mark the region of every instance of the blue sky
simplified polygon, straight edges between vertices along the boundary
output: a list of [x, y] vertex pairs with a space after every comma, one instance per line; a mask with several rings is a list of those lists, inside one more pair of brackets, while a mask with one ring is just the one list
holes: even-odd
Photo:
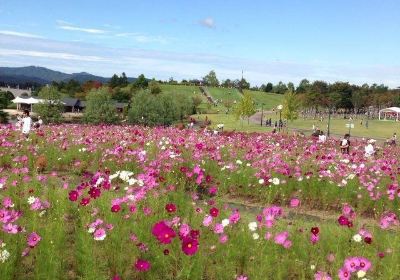
[[384, 83], [392, 87], [400, 86], [400, 0], [329, 0], [233, 1], [132, 1], [98, 1], [0, 0], [0, 66], [17, 66], [38, 65], [70, 73], [83, 71], [105, 76], [125, 71], [128, 76], [136, 76], [141, 73], [159, 79], [200, 78], [213, 68], [220, 79], [239, 78], [243, 68], [245, 77], [253, 84], [282, 81], [298, 83], [303, 77], [312, 80], [324, 79], [331, 82], [341, 80], [357, 83]]

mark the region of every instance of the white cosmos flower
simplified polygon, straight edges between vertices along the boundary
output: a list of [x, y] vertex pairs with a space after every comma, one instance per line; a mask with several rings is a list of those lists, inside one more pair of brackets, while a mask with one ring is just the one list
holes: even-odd
[[128, 183], [130, 186], [135, 184], [136, 182], [137, 184], [137, 180], [133, 178], [132, 178], [128, 180]]
[[256, 231], [257, 227], [258, 227], [257, 222], [251, 222], [248, 224], [248, 228], [251, 230], [249, 231]]
[[359, 278], [363, 278], [366, 274], [367, 273], [363, 270], [359, 270], [357, 273], [357, 277]]
[[4, 185], [3, 183], [0, 183], [0, 189], [2, 189]]
[[280, 183], [280, 182], [279, 178], [274, 178], [273, 177], [272, 182], [274, 185], [279, 185]]
[[96, 237], [94, 237], [94, 240], [98, 241], [102, 241], [106, 238], [106, 234]]
[[133, 174], [133, 172], [127, 171], [121, 171], [119, 175], [120, 179], [126, 182], [128, 181]]
[[257, 233], [253, 233], [252, 238], [253, 236], [254, 241], [255, 240], [259, 239], [259, 234]]
[[97, 186], [101, 184], [104, 180], [104, 178], [103, 177], [99, 177], [96, 182], [95, 185]]
[[246, 166], [249, 167], [252, 165], [249, 163], [247, 163]]
[[91, 227], [89, 227], [88, 232], [89, 233], [93, 233], [95, 230], [95, 228]]
[[236, 164], [241, 165], [242, 163], [242, 161], [240, 160], [236, 160]]
[[315, 270], [316, 266], [315, 265], [311, 265], [310, 268], [311, 270]]
[[229, 219], [223, 219], [222, 222], [222, 226], [224, 227], [228, 226], [230, 222]]
[[264, 179], [259, 179], [258, 183], [259, 181], [259, 184], [264, 184], [265, 180], [264, 182]]
[[355, 234], [352, 239], [356, 242], [361, 242], [362, 240], [362, 236], [359, 234]]
[[118, 177], [120, 173], [120, 171], [117, 171], [116, 173], [109, 176], [109, 179], [112, 180]]
[[28, 199], [28, 204], [30, 204], [30, 205], [34, 203], [36, 199], [34, 196], [30, 196]]
[[1, 251], [0, 252], [0, 260], [3, 264], [10, 256], [10, 253], [5, 249]]
[[354, 174], [349, 174], [347, 177], [348, 180], [350, 180], [354, 179], [356, 175]]

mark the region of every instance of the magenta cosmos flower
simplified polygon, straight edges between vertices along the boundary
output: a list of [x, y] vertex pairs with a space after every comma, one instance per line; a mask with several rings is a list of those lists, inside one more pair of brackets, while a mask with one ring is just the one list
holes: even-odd
[[196, 239], [193, 239], [189, 237], [182, 239], [182, 251], [187, 255], [193, 255], [197, 252], [199, 243], [198, 242]]
[[176, 205], [172, 203], [167, 203], [169, 204], [166, 204], [165, 208], [168, 213], [172, 213], [176, 211], [177, 209]]
[[78, 191], [74, 190], [73, 190], [69, 192], [69, 200], [72, 201], [76, 201], [78, 199], [79, 195]]
[[152, 234], [163, 244], [168, 244], [172, 242], [172, 240], [176, 235], [175, 231], [170, 227], [163, 221], [162, 221], [155, 224], [152, 229]]
[[148, 271], [151, 267], [151, 266], [150, 262], [147, 261], [142, 259], [138, 259], [135, 263], [134, 266], [137, 271], [139, 271], [143, 272]]
[[32, 248], [33, 248], [40, 242], [41, 238], [36, 232], [33, 232], [28, 236], [27, 240], [27, 244]]
[[212, 217], [217, 217], [219, 213], [219, 210], [217, 208], [213, 207], [214, 208], [211, 208], [209, 212]]

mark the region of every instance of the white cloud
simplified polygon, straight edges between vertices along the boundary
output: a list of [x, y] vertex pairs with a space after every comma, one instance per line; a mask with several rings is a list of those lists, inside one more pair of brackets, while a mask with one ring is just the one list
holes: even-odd
[[91, 28], [80, 27], [64, 21], [58, 20], [57, 23], [57, 27], [61, 29], [71, 31], [75, 31], [93, 34], [104, 34], [108, 32], [107, 30]]
[[122, 37], [131, 38], [137, 42], [140, 43], [157, 43], [166, 44], [168, 43], [168, 39], [162, 36], [154, 36], [138, 33], [118, 33], [114, 35], [117, 37]]
[[[271, 61], [255, 60], [200, 53], [186, 53], [127, 48], [114, 48], [79, 42], [65, 42], [46, 39], [28, 38], [13, 36], [0, 35], [0, 65], [7, 66], [38, 65], [61, 71], [78, 72], [84, 71], [103, 76], [110, 76], [114, 73], [120, 73], [124, 71], [130, 76], [136, 76], [143, 73], [148, 77], [155, 77], [159, 79], [167, 79], [172, 76], [176, 79], [200, 78], [214, 68], [220, 80], [228, 78], [233, 79], [240, 78], [242, 68], [245, 77], [253, 86], [268, 82], [276, 83], [280, 81], [298, 83], [303, 77], [312, 80], [322, 79], [331, 82], [340, 80], [358, 84], [369, 83], [384, 83], [391, 87], [399, 86], [398, 78], [400, 74], [400, 65], [360, 65], [340, 63], [334, 63], [323, 61], [311, 62], [289, 61]], [[142, 34], [133, 33], [129, 36], [137, 36]]]
[[14, 31], [6, 30], [0, 30], [0, 34], [7, 35], [22, 37], [31, 38], [44, 38], [44, 37], [37, 35], [29, 33], [18, 32]]
[[72, 60], [85, 61], [96, 62], [107, 61], [107, 59], [100, 57], [96, 56], [80, 55], [62, 52], [46, 52], [40, 51], [24, 50], [10, 49], [6, 49], [0, 48], [0, 56], [24, 56], [33, 57], [48, 58], [66, 60]]
[[201, 25], [208, 28], [212, 29], [216, 28], [215, 20], [213, 18], [209, 17], [206, 18], [199, 21], [200, 25]]

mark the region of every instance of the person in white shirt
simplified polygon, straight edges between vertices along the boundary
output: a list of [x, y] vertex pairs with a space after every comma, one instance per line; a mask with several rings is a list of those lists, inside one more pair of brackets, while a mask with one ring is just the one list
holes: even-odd
[[366, 157], [370, 157], [374, 155], [375, 153], [375, 148], [374, 146], [376, 141], [374, 139], [370, 139], [369, 141], [368, 139], [367, 146], [365, 146], [365, 155]]
[[326, 139], [326, 134], [325, 136], [322, 132], [318, 137], [319, 137], [319, 142], [321, 143], [325, 143], [327, 138]]
[[29, 135], [31, 128], [32, 124], [32, 120], [29, 115], [29, 111], [27, 110], [24, 111], [24, 116], [22, 120], [22, 131], [23, 135], [27, 138], [29, 137]]

